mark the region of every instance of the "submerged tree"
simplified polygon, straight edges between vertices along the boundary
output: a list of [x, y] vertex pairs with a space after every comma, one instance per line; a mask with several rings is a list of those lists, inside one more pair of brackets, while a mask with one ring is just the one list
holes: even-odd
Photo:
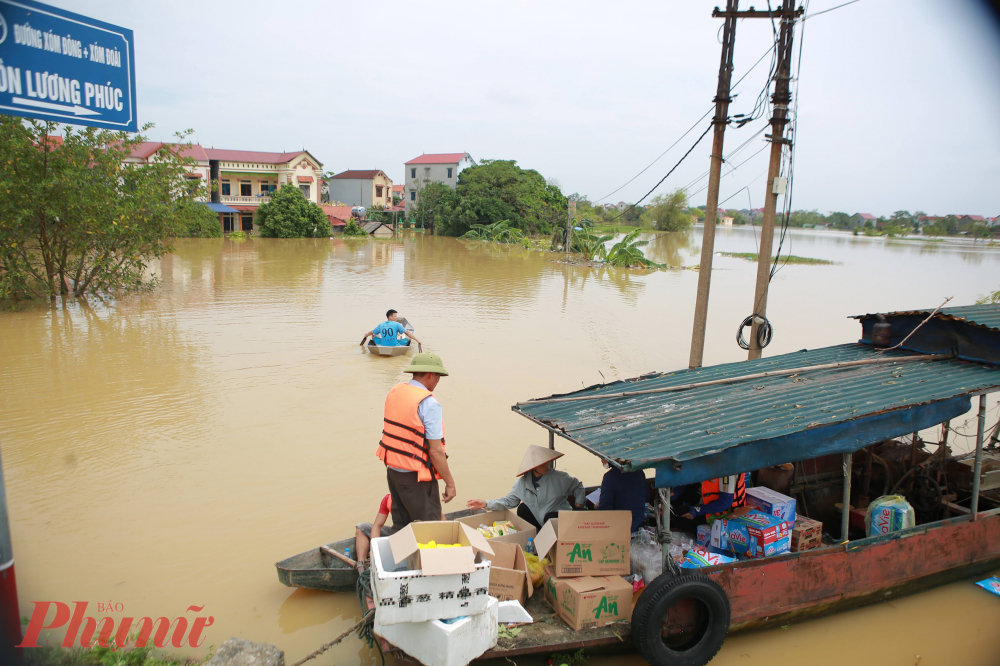
[[321, 207], [306, 199], [301, 190], [293, 185], [284, 185], [271, 195], [270, 201], [260, 206], [257, 213], [262, 237], [287, 238], [314, 237], [330, 237], [330, 223]]
[[663, 231], [684, 231], [691, 227], [691, 214], [685, 211], [688, 205], [686, 190], [679, 188], [668, 194], [655, 196], [651, 201], [652, 206], [647, 213], [654, 223], [656, 229]]
[[[64, 136], [53, 135], [58, 125], [0, 115], [0, 300], [7, 302], [64, 295], [112, 294], [152, 287], [156, 279], [148, 273], [148, 262], [172, 250], [170, 240], [178, 235], [210, 234], [206, 207], [197, 200], [206, 196], [205, 188], [184, 176], [195, 160], [181, 156], [189, 144], [164, 144], [154, 157], [140, 163], [128, 162], [132, 152], [145, 139], [142, 135], [87, 128], [79, 131], [67, 126]], [[182, 143], [188, 133], [177, 135]]]

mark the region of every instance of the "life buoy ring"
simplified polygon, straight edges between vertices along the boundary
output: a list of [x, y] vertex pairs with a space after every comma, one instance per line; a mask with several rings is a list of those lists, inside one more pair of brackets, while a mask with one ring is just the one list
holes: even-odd
[[[722, 588], [706, 574], [692, 573], [675, 576], [668, 573], [657, 577], [643, 592], [637, 602], [632, 615], [632, 640], [636, 649], [651, 666], [704, 666], [717, 654], [727, 635], [730, 622], [730, 607], [728, 599]], [[684, 622], [679, 631], [664, 633], [664, 623], [671, 608], [676, 606], [677, 610], [671, 620]]]

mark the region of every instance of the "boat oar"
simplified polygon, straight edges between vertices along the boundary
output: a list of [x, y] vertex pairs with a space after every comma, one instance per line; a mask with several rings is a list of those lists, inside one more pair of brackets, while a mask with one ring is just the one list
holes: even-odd
[[319, 549], [322, 553], [329, 555], [338, 559], [354, 568], [357, 566], [357, 562], [345, 555], [337, 551], [326, 546], [320, 546]]

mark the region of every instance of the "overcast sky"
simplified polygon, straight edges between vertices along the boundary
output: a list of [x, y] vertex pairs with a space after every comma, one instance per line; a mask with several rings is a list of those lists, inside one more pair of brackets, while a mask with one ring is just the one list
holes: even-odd
[[[563, 190], [601, 199], [636, 175], [711, 108], [717, 82], [720, 19], [710, 17], [716, 1], [617, 2], [583, 0], [552, 2], [330, 2], [289, 4], [272, 2], [49, 0], [52, 4], [135, 30], [139, 122], [155, 122], [150, 138], [168, 140], [177, 129], [194, 128], [197, 142], [219, 148], [278, 151], [307, 148], [331, 171], [379, 168], [401, 183], [404, 162], [422, 153], [469, 151], [475, 159], [511, 159], [558, 181]], [[972, 0], [862, 0], [806, 21], [799, 96], [794, 208], [889, 214], [896, 210], [1000, 216], [1000, 38], [991, 17]], [[725, 207], [761, 206], [768, 150], [764, 150], [722, 179], [721, 199], [739, 192]], [[772, 44], [771, 24], [767, 20], [745, 20], [738, 24], [734, 81], [743, 75]], [[635, 202], [668, 171], [706, 126], [708, 119], [644, 174], [605, 200]], [[704, 204], [704, 179], [694, 182], [709, 167], [710, 135], [657, 192], [691, 184], [692, 203]], [[766, 59], [739, 85], [731, 113], [748, 113], [767, 75]], [[764, 126], [762, 121], [727, 133], [727, 154]], [[766, 146], [761, 134], [731, 161], [736, 166]], [[809, 14], [842, 4], [845, 0], [811, 0]]]

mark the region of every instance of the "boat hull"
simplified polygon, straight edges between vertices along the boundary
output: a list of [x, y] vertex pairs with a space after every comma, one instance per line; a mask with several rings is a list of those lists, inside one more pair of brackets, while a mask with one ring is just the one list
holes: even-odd
[[388, 347], [376, 345], [369, 343], [368, 348], [371, 353], [383, 356], [397, 356], [406, 354], [410, 350], [411, 345], [404, 345]]
[[[747, 632], [825, 616], [845, 610], [904, 596], [1000, 568], [1000, 509], [980, 513], [977, 520], [964, 516], [926, 524], [891, 534], [754, 561], [747, 561], [698, 570], [711, 576], [726, 591], [731, 607], [730, 634]], [[516, 639], [505, 639], [481, 658], [508, 658], [520, 655], [557, 652], [566, 653], [585, 648], [590, 652], [631, 652], [630, 625], [626, 622], [587, 632], [575, 632], [558, 620], [553, 626], [540, 621], [524, 627]], [[552, 613], [533, 598], [529, 608], [537, 621]], [[683, 626], [687, 619], [671, 615], [671, 621]]]

